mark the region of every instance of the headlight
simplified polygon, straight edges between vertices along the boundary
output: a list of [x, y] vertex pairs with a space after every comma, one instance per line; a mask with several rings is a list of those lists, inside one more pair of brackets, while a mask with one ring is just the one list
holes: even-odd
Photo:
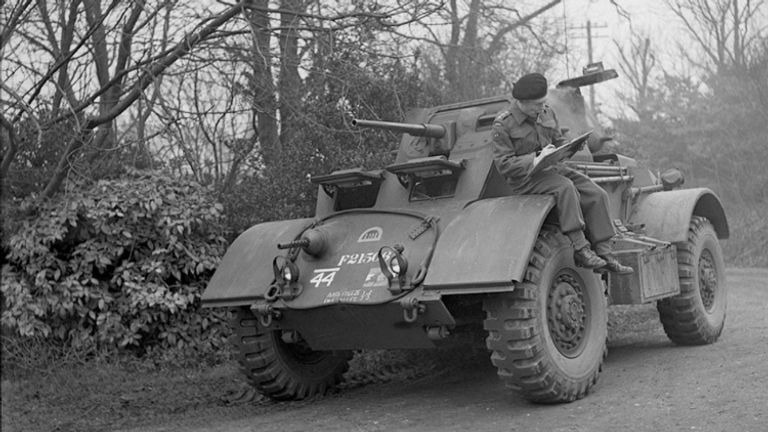
[[281, 256], [276, 256], [273, 261], [273, 270], [276, 282], [281, 285], [292, 283], [298, 281], [299, 277], [299, 270], [296, 264], [285, 257]]
[[378, 260], [382, 273], [391, 281], [394, 277], [403, 278], [407, 271], [408, 264], [406, 259], [402, 254], [402, 247], [391, 247], [385, 246], [380, 249], [378, 253]]
[[296, 276], [289, 265], [287, 265], [283, 267], [282, 272], [283, 279], [288, 282], [293, 282], [295, 281], [294, 277]]
[[389, 261], [388, 266], [389, 264], [389, 268], [393, 274], [398, 275], [400, 274], [400, 270], [401, 270], [399, 263], [396, 256], [393, 256]]

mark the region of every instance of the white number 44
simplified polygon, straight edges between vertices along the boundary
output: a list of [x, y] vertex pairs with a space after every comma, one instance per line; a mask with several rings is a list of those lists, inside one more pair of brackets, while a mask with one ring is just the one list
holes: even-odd
[[333, 281], [338, 269], [318, 269], [314, 271], [317, 274], [309, 281], [317, 288], [322, 284], [326, 284], [326, 287], [330, 286]]

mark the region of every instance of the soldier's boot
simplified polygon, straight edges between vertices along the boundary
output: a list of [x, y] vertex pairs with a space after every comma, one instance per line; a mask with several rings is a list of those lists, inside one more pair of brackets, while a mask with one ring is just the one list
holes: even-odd
[[574, 252], [574, 260], [577, 266], [590, 269], [597, 269], [605, 267], [607, 265], [606, 261], [601, 258], [588, 246], [584, 246]]
[[626, 275], [631, 274], [635, 271], [633, 268], [622, 264], [614, 257], [612, 255], [600, 256], [606, 263], [605, 269], [613, 273], [621, 275]]
[[634, 272], [633, 268], [620, 263], [612, 253], [609, 241], [604, 241], [596, 244], [595, 247], [597, 254], [606, 264], [603, 269], [617, 274], [622, 275], [632, 274]]

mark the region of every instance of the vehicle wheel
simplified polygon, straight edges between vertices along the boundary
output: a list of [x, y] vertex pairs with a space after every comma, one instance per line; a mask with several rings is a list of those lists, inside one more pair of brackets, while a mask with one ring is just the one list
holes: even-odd
[[680, 345], [701, 345], [715, 342], [723, 330], [726, 314], [727, 296], [725, 278], [725, 267], [721, 248], [715, 231], [708, 219], [695, 215], [691, 221], [686, 242], [676, 243], [680, 288], [681, 292], [677, 296], [661, 300], [656, 304], [665, 331], [670, 340]]
[[255, 388], [264, 395], [275, 400], [297, 400], [316, 395], [321, 395], [333, 388], [341, 381], [342, 375], [348, 368], [348, 362], [352, 354], [347, 351], [312, 351], [305, 342], [286, 343], [283, 339], [281, 330], [264, 331], [255, 315], [247, 307], [235, 310], [231, 323], [233, 333], [230, 340], [235, 349], [235, 355], [243, 372]]
[[490, 296], [483, 302], [486, 315], [484, 326], [488, 333], [486, 345], [492, 352], [491, 359], [504, 383], [529, 401], [544, 403], [570, 402], [582, 398], [596, 384], [606, 351], [607, 325], [607, 306], [604, 285], [595, 273], [575, 266], [572, 246], [566, 237], [557, 231], [545, 228], [539, 235], [527, 268], [524, 281], [516, 286], [513, 292]]

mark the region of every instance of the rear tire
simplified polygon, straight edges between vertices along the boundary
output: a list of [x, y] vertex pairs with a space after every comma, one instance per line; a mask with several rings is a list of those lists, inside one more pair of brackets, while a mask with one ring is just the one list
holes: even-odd
[[488, 333], [486, 345], [492, 351], [491, 360], [498, 369], [498, 374], [504, 383], [527, 400], [542, 403], [570, 402], [584, 397], [597, 381], [606, 351], [607, 325], [607, 307], [604, 287], [600, 279], [592, 272], [575, 266], [572, 246], [565, 236], [553, 229], [544, 229], [539, 235], [522, 283], [518, 284], [512, 292], [489, 297], [483, 302], [487, 317], [483, 324]]
[[708, 219], [695, 215], [691, 221], [686, 242], [676, 243], [677, 249], [678, 269], [681, 293], [677, 296], [661, 300], [656, 304], [666, 334], [674, 343], [682, 345], [696, 345], [711, 344], [718, 339], [723, 330], [726, 316], [727, 295], [725, 279], [725, 267], [721, 248], [715, 231]]
[[312, 351], [305, 342], [287, 343], [283, 341], [281, 330], [264, 330], [253, 313], [248, 308], [241, 308], [234, 311], [234, 316], [231, 321], [232, 335], [230, 340], [235, 350], [235, 355], [243, 372], [253, 386], [262, 394], [274, 400], [298, 400], [317, 395], [323, 395], [340, 383], [343, 374], [348, 368], [348, 362], [352, 355], [349, 351]]

